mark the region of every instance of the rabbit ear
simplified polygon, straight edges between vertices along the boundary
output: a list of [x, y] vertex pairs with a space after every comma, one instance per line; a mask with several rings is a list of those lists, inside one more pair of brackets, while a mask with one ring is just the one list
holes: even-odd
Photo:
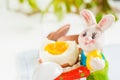
[[114, 21], [115, 19], [113, 15], [107, 15], [103, 17], [100, 22], [99, 22], [97, 27], [102, 31], [104, 31], [110, 27]]
[[56, 31], [54, 32], [50, 32], [52, 33], [48, 34], [47, 38], [51, 40], [55, 40], [55, 41], [59, 38], [66, 35], [69, 30], [70, 26], [70, 24], [67, 24], [63, 26]]
[[85, 9], [80, 12], [80, 13], [83, 18], [84, 18], [88, 25], [96, 24], [96, 20], [92, 12], [88, 10]]

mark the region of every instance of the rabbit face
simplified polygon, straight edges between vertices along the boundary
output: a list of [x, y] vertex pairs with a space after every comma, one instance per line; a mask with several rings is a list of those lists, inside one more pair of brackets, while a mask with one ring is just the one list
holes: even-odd
[[82, 10], [80, 14], [81, 14], [81, 15], [87, 24], [87, 28], [80, 34], [78, 38], [78, 42], [80, 47], [81, 48], [85, 51], [87, 52], [97, 49], [102, 49], [103, 43], [103, 33], [105, 30], [109, 28], [114, 21], [114, 16], [112, 15], [108, 15], [104, 16], [98, 24], [97, 24], [94, 16], [91, 11], [87, 10]]
[[79, 35], [78, 39], [79, 45], [83, 50], [89, 52], [87, 51], [91, 51], [95, 49], [102, 49], [103, 43], [103, 37], [102, 33], [99, 29], [95, 27], [97, 25], [93, 25], [93, 26], [86, 29]]

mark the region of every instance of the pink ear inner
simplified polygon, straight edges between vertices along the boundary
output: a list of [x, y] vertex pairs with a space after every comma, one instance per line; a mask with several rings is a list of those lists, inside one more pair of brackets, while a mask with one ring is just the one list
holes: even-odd
[[88, 12], [84, 11], [83, 13], [85, 14], [82, 14], [87, 22], [89, 22], [90, 18], [90, 14], [89, 16]]
[[109, 28], [114, 21], [114, 16], [112, 15], [108, 15], [104, 16], [100, 22], [98, 24], [98, 28], [99, 28], [103, 31], [104, 31]]
[[87, 10], [83, 10], [82, 9], [81, 14], [89, 26], [90, 25], [96, 24], [96, 21], [94, 16], [91, 11]]
[[103, 18], [105, 19], [101, 20], [99, 26], [101, 27], [107, 22], [107, 18]]

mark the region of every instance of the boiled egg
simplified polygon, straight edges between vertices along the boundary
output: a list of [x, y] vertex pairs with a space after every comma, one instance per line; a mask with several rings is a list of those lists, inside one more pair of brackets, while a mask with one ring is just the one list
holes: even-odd
[[42, 61], [43, 62], [48, 62], [49, 61], [54, 62], [60, 65], [66, 64], [66, 63], [70, 65], [73, 65], [77, 60], [79, 56], [79, 53], [76, 42], [74, 41], [53, 41], [48, 39], [44, 39], [42, 42], [39, 52], [39, 57]]

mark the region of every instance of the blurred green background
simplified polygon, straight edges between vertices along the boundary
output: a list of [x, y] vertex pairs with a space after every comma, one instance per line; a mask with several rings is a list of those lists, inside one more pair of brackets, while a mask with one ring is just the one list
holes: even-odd
[[[0, 3], [0, 7], [4, 3], [6, 8], [11, 11], [14, 11], [23, 13], [30, 16], [35, 14], [40, 13], [43, 18], [45, 14], [50, 13], [54, 13], [59, 21], [61, 21], [66, 14], [72, 13], [78, 15], [79, 15], [79, 14], [81, 10], [87, 8], [85, 9], [89, 9], [94, 12], [94, 13], [96, 17], [97, 23], [101, 19], [103, 15], [108, 14], [112, 14], [114, 15], [116, 20], [118, 20], [118, 15], [117, 17], [116, 11], [119, 11], [120, 13], [120, 9], [118, 7], [117, 9], [114, 7], [115, 6], [116, 6], [117, 1], [120, 1], [120, 0], [4, 0], [0, 0], [1, 1]], [[30, 11], [27, 11], [28, 9]], [[113, 5], [110, 4], [115, 4]], [[12, 5], [12, 10], [11, 8]], [[27, 10], [26, 9], [27, 7]]]
[[[44, 17], [44, 14], [49, 13], [53, 13], [57, 16], [58, 20], [62, 20], [65, 14], [67, 13], [71, 13], [79, 15], [80, 11], [81, 10], [85, 8], [92, 10], [96, 16], [96, 19], [98, 23], [99, 21], [102, 17], [104, 14], [108, 14], [110, 13], [114, 15], [116, 20], [118, 19], [117, 15], [116, 15], [114, 10], [113, 8], [109, 3], [110, 0], [50, 0], [46, 7], [45, 7], [43, 11], [39, 5], [40, 2], [41, 4], [40, 0], [39, 1], [38, 3], [38, 0], [19, 0], [19, 3], [23, 4], [27, 2], [30, 7], [31, 7], [32, 11], [28, 13], [25, 14], [30, 15], [34, 15], [36, 13], [41, 13]], [[51, 10], [52, 7], [52, 12]]]

